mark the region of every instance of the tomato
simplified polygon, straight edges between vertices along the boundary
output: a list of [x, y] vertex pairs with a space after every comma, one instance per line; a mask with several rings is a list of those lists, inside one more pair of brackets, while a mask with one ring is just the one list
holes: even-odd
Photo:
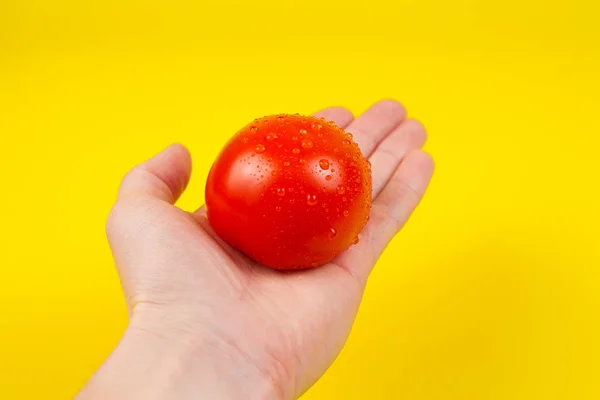
[[331, 122], [319, 118], [296, 115], [276, 115], [258, 119], [240, 130], [224, 147], [210, 170], [205, 195], [208, 219], [213, 229], [225, 242], [238, 249], [256, 261], [272, 268], [285, 270], [315, 267], [328, 262], [358, 241], [358, 235], [367, 222], [370, 209], [372, 188], [370, 164], [365, 159], [351, 135]]

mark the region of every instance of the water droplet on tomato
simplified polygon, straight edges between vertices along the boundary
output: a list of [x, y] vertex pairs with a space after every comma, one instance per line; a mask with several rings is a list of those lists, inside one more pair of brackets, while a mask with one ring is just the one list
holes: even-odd
[[332, 180], [332, 176], [330, 175], [326, 175], [325, 178], [327, 181], [331, 181]]
[[353, 135], [352, 134], [348, 132], [347, 134], [346, 132], [346, 136], [348, 139], [352, 139], [353, 137]]
[[305, 139], [301, 141], [301, 146], [306, 149], [309, 149], [313, 147], [313, 142], [311, 140]]
[[335, 169], [331, 169], [331, 172], [334, 173], [335, 171]]
[[247, 137], [243, 137], [242, 140], [242, 141], [244, 144], [248, 143], [249, 139]]
[[294, 204], [295, 203], [295, 199], [290, 199], [289, 202], [290, 204]]
[[279, 117], [278, 115], [277, 121], [280, 122], [280, 123], [285, 121], [285, 116], [281, 115]]
[[265, 146], [261, 144], [257, 144], [259, 145], [256, 145], [255, 150], [259, 154], [264, 152], [265, 150]]
[[345, 187], [342, 185], [338, 185], [336, 189], [336, 190], [339, 195], [343, 195], [345, 192]]
[[294, 154], [298, 154], [300, 153], [300, 149], [298, 148], [293, 148], [292, 153]]
[[281, 197], [285, 196], [285, 188], [277, 188], [277, 195]]
[[256, 126], [252, 126], [250, 129], [251, 134], [252, 133], [256, 133], [258, 129]]
[[333, 149], [334, 153], [337, 153], [339, 150], [337, 147]]
[[357, 244], [359, 241], [359, 237], [357, 236], [353, 239], [352, 244], [356, 245], [354, 244]]
[[280, 206], [276, 206], [275, 209], [276, 211], [280, 212], [282, 209], [282, 207]]
[[307, 130], [304, 129], [300, 129], [299, 132], [300, 134], [305, 135], [308, 133]]
[[311, 206], [317, 204], [317, 200], [316, 195], [312, 194], [308, 194], [307, 197], [307, 204]]
[[342, 201], [345, 202], [347, 201], [347, 197], [343, 196], [345, 197], [342, 197]]
[[328, 170], [330, 165], [328, 160], [324, 159], [321, 159], [319, 162], [319, 164], [320, 168], [324, 170]]
[[336, 237], [337, 233], [337, 230], [334, 228], [330, 228], [329, 237], [332, 238]]
[[373, 166], [372, 165], [370, 161], [368, 160], [366, 160], [367, 165], [369, 169]]
[[278, 135], [275, 133], [269, 133], [266, 137], [266, 139], [270, 141], [274, 140], [278, 138]]
[[298, 137], [297, 136], [293, 136], [292, 139], [293, 141], [297, 141], [298, 139]]
[[345, 145], [350, 145], [351, 143], [349, 140], [345, 139], [341, 142]]
[[304, 159], [300, 159], [299, 162], [300, 165], [304, 165], [306, 162], [306, 160]]
[[286, 167], [290, 166], [290, 162], [288, 161], [286, 161], [282, 164]]
[[349, 215], [349, 211], [348, 210], [344, 210], [343, 212], [343, 216], [346, 217]]

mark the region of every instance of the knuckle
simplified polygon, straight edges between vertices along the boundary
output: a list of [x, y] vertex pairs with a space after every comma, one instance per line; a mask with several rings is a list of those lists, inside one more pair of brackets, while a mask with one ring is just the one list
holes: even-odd
[[106, 232], [109, 237], [116, 233], [119, 229], [124, 218], [127, 213], [124, 209], [122, 202], [117, 202], [112, 208], [109, 213], [106, 222]]
[[122, 191], [130, 186], [135, 182], [139, 180], [143, 172], [142, 167], [140, 166], [136, 166], [130, 170], [122, 177], [120, 185], [119, 190]]
[[384, 164], [392, 165], [396, 165], [402, 158], [405, 152], [401, 151], [398, 151], [398, 146], [396, 146], [388, 143], [380, 145], [377, 151], [380, 157], [388, 160], [381, 162]]
[[106, 223], [106, 231], [109, 237], [113, 237], [120, 233], [129, 232], [133, 230], [140, 231], [149, 227], [159, 220], [162, 212], [159, 207], [161, 203], [153, 203], [142, 199], [136, 200], [129, 198], [125, 200], [118, 200], [114, 205], [109, 213]]
[[372, 212], [372, 217], [377, 223], [380, 228], [376, 234], [379, 234], [383, 231], [387, 232], [388, 231], [395, 233], [399, 231], [403, 225], [403, 223], [400, 218], [393, 210], [391, 207], [381, 205], [377, 207], [373, 207]]
[[422, 196], [422, 195], [414, 186], [402, 179], [398, 179], [391, 182], [394, 186], [394, 191], [398, 194], [399, 198], [408, 198], [408, 202], [412, 205], [418, 202]]

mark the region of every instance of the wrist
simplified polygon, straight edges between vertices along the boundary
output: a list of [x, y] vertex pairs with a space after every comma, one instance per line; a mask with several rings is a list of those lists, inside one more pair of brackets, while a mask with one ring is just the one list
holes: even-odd
[[173, 329], [167, 321], [135, 316], [131, 321], [120, 343], [113, 353], [79, 396], [78, 400], [86, 400], [110, 398], [116, 400], [125, 399], [129, 400], [140, 399], [148, 400], [157, 399], [184, 400], [193, 399], [219, 400], [224, 399], [273, 400], [281, 400], [285, 398], [278, 384], [231, 345], [220, 339], [186, 329]]

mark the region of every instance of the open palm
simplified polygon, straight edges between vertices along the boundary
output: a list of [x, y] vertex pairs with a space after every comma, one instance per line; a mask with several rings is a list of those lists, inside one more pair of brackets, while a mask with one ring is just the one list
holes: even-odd
[[[264, 380], [277, 398], [290, 399], [299, 396], [319, 378], [340, 352], [353, 323], [369, 273], [387, 244], [404, 224], [424, 193], [433, 171], [433, 161], [420, 149], [425, 141], [425, 131], [421, 124], [406, 117], [405, 109], [396, 102], [388, 100], [377, 103], [356, 120], [346, 109], [335, 107], [317, 113], [353, 134], [363, 153], [371, 161], [373, 174], [373, 206], [370, 220], [360, 236], [360, 241], [328, 265], [305, 271], [280, 272], [259, 265], [226, 244], [212, 231], [203, 209], [190, 213], [173, 206], [187, 185], [191, 171], [191, 160], [186, 148], [176, 145], [134, 169], [123, 180], [117, 202], [108, 221], [108, 235], [130, 309], [132, 327], [195, 345], [211, 355], [211, 371], [221, 378], [237, 374], [242, 386], [254, 380]], [[205, 378], [198, 376], [198, 385]], [[216, 382], [205, 382], [216, 387]]]

